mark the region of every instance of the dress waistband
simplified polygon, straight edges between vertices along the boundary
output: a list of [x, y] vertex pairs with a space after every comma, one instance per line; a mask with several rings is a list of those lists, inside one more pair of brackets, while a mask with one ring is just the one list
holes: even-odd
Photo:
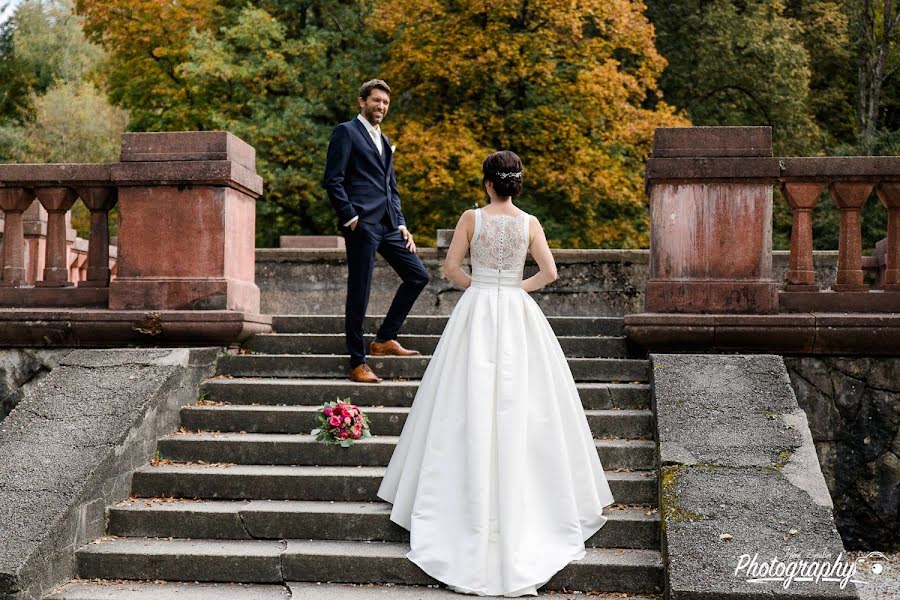
[[525, 269], [511, 269], [507, 270], [499, 269], [493, 269], [472, 265], [472, 287], [485, 288], [510, 287], [521, 287], [522, 276]]

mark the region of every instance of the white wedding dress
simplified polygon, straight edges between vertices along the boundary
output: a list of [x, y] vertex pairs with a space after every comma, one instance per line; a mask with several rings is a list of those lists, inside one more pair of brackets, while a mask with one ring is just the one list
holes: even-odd
[[477, 208], [475, 229], [470, 247], [472, 281], [455, 306], [426, 369], [396, 447], [378, 491], [378, 497], [393, 504], [390, 519], [410, 531], [409, 559], [431, 576], [456, 591], [480, 595], [531, 596], [561, 568], [585, 555], [584, 542], [607, 522], [602, 509], [614, 502], [566, 357], [542, 310], [521, 285], [528, 244], [528, 216], [490, 215]]

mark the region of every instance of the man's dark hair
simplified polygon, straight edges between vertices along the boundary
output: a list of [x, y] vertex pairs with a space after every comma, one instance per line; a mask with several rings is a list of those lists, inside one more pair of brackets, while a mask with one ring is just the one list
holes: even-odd
[[359, 96], [361, 99], [366, 100], [374, 89], [379, 89], [385, 92], [390, 96], [391, 92], [390, 88], [386, 82], [380, 79], [373, 79], [366, 82], [360, 87]]

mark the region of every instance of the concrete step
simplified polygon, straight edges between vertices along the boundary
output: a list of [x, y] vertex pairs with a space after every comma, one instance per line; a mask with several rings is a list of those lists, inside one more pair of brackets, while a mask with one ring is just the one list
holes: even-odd
[[[353, 403], [363, 406], [411, 406], [419, 386], [419, 381], [386, 380], [378, 384], [359, 383], [344, 379], [315, 379], [237, 378], [219, 377], [207, 380], [202, 384], [201, 395], [210, 400], [240, 405], [256, 404], [277, 405], [317, 405], [340, 398], [349, 398]], [[626, 409], [650, 410], [649, 384], [580, 382], [575, 384], [585, 410]]]
[[[618, 336], [623, 334], [623, 317], [561, 316], [546, 316], [556, 336]], [[343, 332], [345, 328], [345, 318], [343, 314], [334, 315], [273, 315], [273, 331], [277, 333], [328, 333]], [[449, 316], [418, 315], [409, 315], [404, 322], [401, 335], [441, 335], [446, 325]], [[365, 328], [369, 335], [374, 335], [384, 319], [384, 315], [370, 316], [366, 319]]]
[[[349, 355], [311, 355], [244, 354], [221, 356], [217, 362], [217, 373], [238, 377], [258, 377], [347, 378], [349, 371]], [[600, 358], [568, 358], [568, 364], [575, 381], [616, 382], [647, 382], [649, 374], [649, 361], [644, 359]], [[388, 379], [422, 379], [431, 355], [405, 357], [391, 356], [369, 357], [367, 361], [377, 376]]]
[[[307, 333], [282, 333], [278, 334], [258, 334], [243, 343], [243, 348], [259, 353], [272, 354], [343, 354], [347, 352], [344, 334], [326, 333], [319, 334]], [[623, 336], [558, 336], [557, 338], [566, 356], [571, 357], [626, 357], [626, 342]], [[440, 335], [403, 335], [398, 338], [401, 344], [407, 348], [417, 350], [423, 354], [433, 354], [440, 339]], [[366, 349], [375, 336], [371, 334], [364, 336]]]
[[[409, 542], [409, 532], [389, 519], [392, 505], [385, 503], [302, 501], [208, 501], [144, 499], [124, 501], [108, 509], [108, 534], [126, 537], [166, 537], [204, 539], [311, 539]], [[659, 549], [659, 518], [657, 510], [646, 507], [607, 507], [603, 513], [610, 519], [597, 533], [585, 542], [588, 547]]]
[[[202, 540], [142, 538], [114, 538], [85, 545], [76, 552], [76, 569], [80, 578], [161, 579], [168, 581], [275, 583], [286, 581], [327, 581], [339, 583], [385, 583], [431, 585], [438, 583], [405, 557], [410, 548], [404, 543], [313, 540]], [[566, 566], [549, 581], [545, 589], [576, 589], [606, 592], [656, 592], [662, 589], [662, 561], [658, 551], [645, 550], [589, 548], [585, 557]]]
[[[384, 475], [385, 467], [358, 466], [354, 467], [332, 466], [228, 465], [177, 464], [159, 464], [140, 467], [134, 471], [132, 482], [132, 494], [137, 497], [165, 497], [219, 499], [321, 500], [379, 502], [376, 493]], [[616, 502], [623, 504], [644, 504], [657, 506], [657, 475], [655, 471], [607, 471], [606, 475]]]
[[[243, 432], [254, 433], [308, 433], [318, 426], [318, 416], [321, 412], [321, 406], [243, 405], [201, 405], [184, 406], [181, 410], [181, 425], [187, 429], [197, 431]], [[619, 437], [627, 439], [650, 439], [652, 435], [652, 412], [648, 410], [586, 410], [586, 415], [594, 437]], [[359, 406], [369, 419], [372, 435], [400, 435], [410, 409], [406, 407]]]
[[[398, 436], [374, 436], [356, 441], [349, 447], [316, 441], [313, 435], [305, 434], [200, 432], [196, 433], [175, 433], [158, 439], [159, 458], [179, 462], [193, 462], [270, 465], [378, 466], [387, 465], [396, 447]], [[614, 439], [595, 439], [595, 446], [605, 469], [649, 470], [655, 468], [656, 446], [653, 440]]]
[[[390, 600], [459, 600], [459, 594], [441, 587], [429, 586], [411, 586], [392, 584], [334, 584], [315, 582], [286, 582], [282, 584], [253, 584], [140, 581], [96, 580], [73, 580], [51, 595], [45, 596], [45, 600], [171, 600], [175, 598], [179, 600]], [[590, 600], [663, 600], [661, 595], [612, 595], [591, 593]], [[539, 592], [538, 597], [559, 599], [561, 594], [550, 591], [546, 593]]]
[[[76, 579], [67, 583], [49, 595], [45, 596], [43, 600], [231, 600], [288, 600], [300, 598], [292, 595], [291, 587], [287, 584], [202, 583], [194, 582], [140, 581], [124, 581], [120, 579], [94, 579], [90, 580]], [[304, 599], [316, 597], [310, 593], [302, 595]]]
[[[412, 586], [389, 584], [374, 585], [368, 584], [328, 584], [297, 582], [289, 582], [289, 587], [294, 599], [309, 600], [460, 600], [460, 594], [442, 587], [426, 586]], [[614, 593], [610, 595], [604, 593], [590, 592], [589, 600], [663, 600], [662, 595], [643, 595]], [[559, 592], [539, 590], [537, 597], [559, 600], [573, 600], [581, 595], [573, 593], [563, 595]]]

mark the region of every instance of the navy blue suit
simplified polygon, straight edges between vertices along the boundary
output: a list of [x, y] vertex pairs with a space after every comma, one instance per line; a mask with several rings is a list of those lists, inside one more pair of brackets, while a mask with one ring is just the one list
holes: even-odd
[[[403, 280], [376, 335], [378, 342], [396, 338], [400, 328], [418, 296], [430, 280], [429, 274], [418, 255], [406, 248], [406, 242], [398, 227], [406, 224], [401, 209], [389, 139], [382, 134], [383, 154], [379, 155], [377, 148], [365, 126], [356, 118], [339, 125], [333, 130], [328, 149], [323, 183], [338, 219], [338, 227], [346, 241], [348, 272], [345, 323], [346, 342], [352, 368], [366, 361], [363, 325], [369, 298], [375, 251], [382, 255]], [[354, 229], [342, 224], [359, 215]]]

